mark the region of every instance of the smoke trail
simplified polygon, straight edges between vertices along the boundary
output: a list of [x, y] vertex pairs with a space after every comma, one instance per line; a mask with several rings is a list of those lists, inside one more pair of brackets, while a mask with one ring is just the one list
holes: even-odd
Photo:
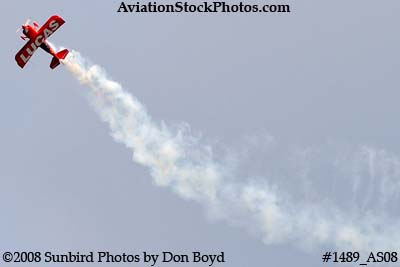
[[[95, 110], [110, 127], [112, 137], [132, 150], [134, 161], [149, 168], [154, 181], [157, 185], [170, 188], [182, 198], [195, 201], [201, 204], [212, 217], [242, 227], [259, 236], [268, 244], [286, 242], [296, 243], [301, 246], [334, 245], [342, 249], [348, 248], [365, 250], [399, 248], [398, 222], [388, 215], [387, 202], [383, 201], [373, 209], [367, 206], [375, 201], [370, 199], [373, 194], [387, 197], [382, 199], [397, 199], [399, 185], [400, 163], [396, 158], [383, 151], [377, 151], [368, 147], [363, 147], [340, 158], [335, 157], [332, 165], [332, 175], [343, 177], [328, 179], [326, 170], [322, 173], [315, 167], [319, 164], [315, 158], [321, 158], [319, 152], [312, 149], [306, 150], [293, 150], [293, 164], [282, 163], [284, 169], [294, 166], [291, 172], [277, 178], [259, 179], [235, 179], [234, 168], [215, 158], [211, 147], [201, 144], [200, 140], [192, 136], [187, 125], [172, 128], [162, 123], [158, 124], [152, 120], [145, 108], [137, 99], [123, 89], [120, 84], [110, 79], [101, 67], [88, 63], [77, 51], [72, 51], [64, 62], [68, 70], [83, 84], [89, 87], [89, 99]], [[313, 176], [321, 178], [321, 185], [334, 180], [343, 187], [333, 185], [335, 193], [341, 188], [349, 188], [347, 202], [342, 205], [331, 196], [324, 197], [327, 193], [323, 192], [313, 198], [313, 191], [308, 182]], [[287, 181], [296, 189], [285, 191]], [[362, 177], [371, 177], [370, 182], [364, 181]], [[362, 205], [349, 205], [349, 202], [362, 203]], [[383, 204], [384, 210], [378, 213], [370, 211], [378, 211]], [[382, 182], [376, 184], [378, 176], [382, 177]], [[279, 154], [272, 150], [272, 158]], [[367, 190], [367, 196], [358, 193]], [[289, 180], [295, 175], [299, 179]]]

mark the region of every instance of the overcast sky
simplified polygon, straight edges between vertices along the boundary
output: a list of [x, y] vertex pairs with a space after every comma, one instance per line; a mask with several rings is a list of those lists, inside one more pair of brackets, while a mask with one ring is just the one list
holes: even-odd
[[[321, 266], [321, 254], [325, 249], [318, 246], [310, 250], [289, 242], [266, 245], [259, 234], [209, 217], [201, 205], [180, 198], [168, 189], [155, 186], [147, 169], [132, 162], [132, 152], [110, 138], [109, 130], [88, 104], [85, 89], [62, 66], [53, 71], [49, 69], [50, 55], [38, 50], [23, 71], [15, 64], [14, 55], [25, 44], [14, 31], [29, 17], [41, 24], [54, 14], [60, 14], [67, 22], [50, 38], [53, 43], [77, 50], [92, 61], [104, 67], [109, 75], [142, 102], [156, 122], [176, 123], [186, 122], [209, 143], [240, 152], [250, 139], [260, 143], [249, 149], [250, 159], [239, 171], [245, 175], [265, 177], [268, 170], [263, 149], [265, 139], [272, 138], [285, 147], [353, 147], [369, 145], [395, 155], [400, 155], [398, 116], [399, 112], [399, 54], [400, 40], [398, 32], [400, 1], [291, 1], [291, 14], [155, 14], [115, 13], [121, 1], [105, 1], [4, 1], [0, 18], [3, 31], [0, 66], [2, 86], [0, 102], [0, 208], [2, 215], [0, 222], [0, 251], [33, 250], [62, 252], [106, 250], [131, 253], [169, 251], [184, 253], [193, 251], [216, 252], [224, 251], [227, 263], [215, 266]], [[322, 165], [317, 167], [321, 173], [331, 172]], [[289, 186], [282, 191], [294, 190]]]

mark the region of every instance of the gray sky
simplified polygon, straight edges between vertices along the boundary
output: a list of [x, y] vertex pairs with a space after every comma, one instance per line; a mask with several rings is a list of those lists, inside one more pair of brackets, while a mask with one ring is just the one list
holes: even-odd
[[[285, 146], [318, 147], [333, 143], [348, 146], [369, 145], [400, 155], [399, 128], [396, 123], [399, 111], [398, 50], [399, 1], [339, 1], [328, 3], [323, 1], [291, 1], [291, 14], [119, 14], [115, 12], [121, 1], [8, 1], [3, 3], [1, 21], [3, 32], [0, 68], [2, 72], [2, 95], [0, 102], [0, 206], [3, 218], [0, 223], [0, 250], [51, 250], [56, 252], [109, 250], [114, 252], [173, 251], [180, 253], [195, 251], [214, 252], [225, 251], [227, 264], [219, 266], [302, 266], [321, 266], [321, 247], [306, 252], [292, 243], [265, 245], [258, 234], [209, 218], [199, 204], [182, 200], [167, 189], [154, 186], [147, 169], [132, 162], [130, 150], [112, 140], [107, 125], [102, 122], [87, 103], [85, 88], [61, 67], [52, 72], [48, 67], [51, 56], [38, 50], [23, 71], [14, 63], [14, 54], [25, 44], [13, 31], [29, 17], [41, 24], [52, 14], [60, 14], [67, 22], [51, 39], [53, 43], [77, 50], [106, 69], [109, 75], [143, 103], [154, 120], [170, 123], [187, 122], [194, 131], [202, 134], [210, 142], [234, 149], [243, 146], [243, 137], [271, 135]], [[263, 162], [266, 157], [260, 149], [252, 149], [252, 161], [240, 172], [261, 176], [265, 175]], [[331, 171], [321, 165], [321, 173]]]

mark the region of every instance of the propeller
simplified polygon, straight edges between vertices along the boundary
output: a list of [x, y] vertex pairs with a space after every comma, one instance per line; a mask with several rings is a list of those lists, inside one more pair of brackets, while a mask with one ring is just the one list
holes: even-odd
[[[28, 18], [23, 25], [24, 26], [28, 25], [30, 23], [31, 19], [29, 18]], [[20, 28], [17, 28], [16, 33], [17, 33], [22, 30], [22, 27], [18, 27]]]

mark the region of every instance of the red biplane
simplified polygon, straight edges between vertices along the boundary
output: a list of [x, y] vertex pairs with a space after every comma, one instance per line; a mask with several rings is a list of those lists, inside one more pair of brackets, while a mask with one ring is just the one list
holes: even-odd
[[53, 56], [50, 64], [50, 68], [53, 69], [57, 67], [60, 63], [60, 60], [65, 59], [65, 58], [69, 52], [67, 49], [62, 50], [56, 53], [46, 40], [59, 28], [66, 22], [59, 16], [55, 15], [48, 19], [46, 23], [38, 30], [39, 25], [34, 21], [33, 25], [29, 25], [29, 20], [20, 28], [17, 31], [22, 29], [24, 36], [20, 36], [24, 40], [28, 38], [29, 40], [20, 51], [16, 54], [15, 59], [18, 65], [23, 68], [28, 61], [36, 50], [40, 47], [41, 48]]

